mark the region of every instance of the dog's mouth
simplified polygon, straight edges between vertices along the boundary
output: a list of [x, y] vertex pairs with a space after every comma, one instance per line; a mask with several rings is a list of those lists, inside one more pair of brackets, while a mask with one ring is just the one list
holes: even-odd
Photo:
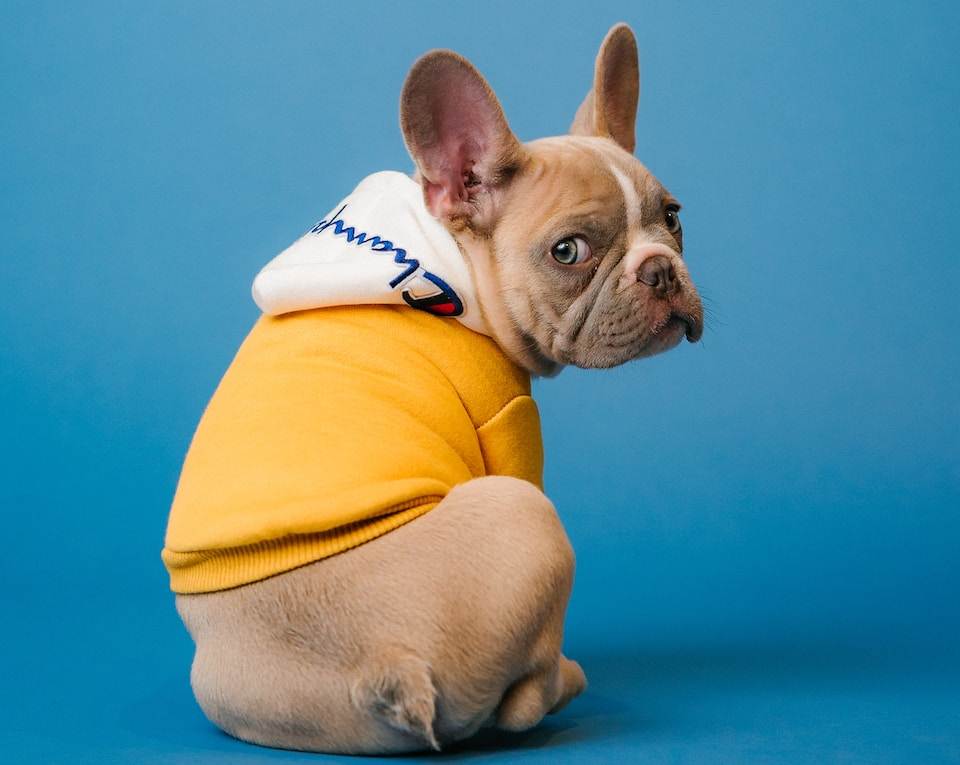
[[703, 330], [703, 321], [700, 315], [679, 310], [675, 310], [671, 313], [669, 323], [678, 322], [683, 325], [686, 339], [691, 343], [697, 342], [702, 336]]
[[658, 344], [668, 339], [672, 339], [671, 347], [677, 343], [684, 337], [691, 343], [695, 343], [701, 338], [703, 330], [702, 318], [695, 313], [674, 309], [666, 318], [652, 328], [650, 334], [651, 339]]

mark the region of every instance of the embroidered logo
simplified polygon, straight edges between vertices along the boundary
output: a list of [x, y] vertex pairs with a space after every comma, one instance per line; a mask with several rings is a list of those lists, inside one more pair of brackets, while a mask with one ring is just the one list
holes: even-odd
[[[454, 289], [441, 278], [422, 267], [417, 259], [408, 257], [407, 251], [392, 242], [377, 235], [371, 235], [366, 232], [357, 232], [354, 226], [349, 226], [340, 216], [348, 205], [344, 204], [329, 220], [319, 220], [309, 233], [319, 234], [331, 227], [334, 235], [345, 237], [347, 242], [361, 246], [368, 245], [372, 251], [393, 255], [393, 262], [403, 270], [388, 283], [391, 289], [402, 288], [401, 297], [409, 306], [438, 316], [453, 317], [463, 315], [464, 309], [462, 301]], [[425, 281], [430, 292], [425, 295], [414, 295], [412, 289], [417, 279]]]

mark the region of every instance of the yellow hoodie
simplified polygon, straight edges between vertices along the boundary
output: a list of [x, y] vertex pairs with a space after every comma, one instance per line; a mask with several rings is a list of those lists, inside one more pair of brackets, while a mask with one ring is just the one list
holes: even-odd
[[240, 586], [327, 557], [375, 538], [429, 511], [457, 484], [486, 475], [510, 475], [542, 485], [542, 451], [538, 413], [530, 394], [530, 376], [507, 358], [491, 338], [458, 322], [403, 305], [348, 305], [261, 317], [242, 345], [204, 413], [187, 455], [171, 511], [162, 557], [176, 593], [202, 593]]

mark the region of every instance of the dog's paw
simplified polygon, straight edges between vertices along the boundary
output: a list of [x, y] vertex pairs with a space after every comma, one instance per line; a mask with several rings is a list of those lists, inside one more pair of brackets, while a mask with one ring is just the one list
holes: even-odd
[[431, 748], [439, 751], [440, 747], [433, 730], [436, 702], [436, 693], [428, 664], [418, 657], [408, 653], [402, 653], [364, 669], [363, 676], [354, 683], [351, 694], [353, 702], [356, 706], [375, 715], [392, 727], [421, 739]]

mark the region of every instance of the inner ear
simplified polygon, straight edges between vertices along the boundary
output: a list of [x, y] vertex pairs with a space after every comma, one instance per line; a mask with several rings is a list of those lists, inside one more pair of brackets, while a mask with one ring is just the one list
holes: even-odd
[[609, 137], [632, 154], [635, 148], [635, 125], [639, 94], [639, 63], [635, 36], [629, 26], [622, 23], [612, 27], [602, 43], [596, 60], [593, 85], [577, 112], [570, 130], [570, 134]]
[[438, 50], [424, 55], [413, 66], [403, 86], [400, 108], [401, 127], [406, 145], [418, 169], [427, 207], [436, 217], [449, 219], [474, 216], [485, 195], [503, 181], [519, 163], [522, 149], [509, 127], [497, 98], [480, 73], [465, 59], [452, 51]]

